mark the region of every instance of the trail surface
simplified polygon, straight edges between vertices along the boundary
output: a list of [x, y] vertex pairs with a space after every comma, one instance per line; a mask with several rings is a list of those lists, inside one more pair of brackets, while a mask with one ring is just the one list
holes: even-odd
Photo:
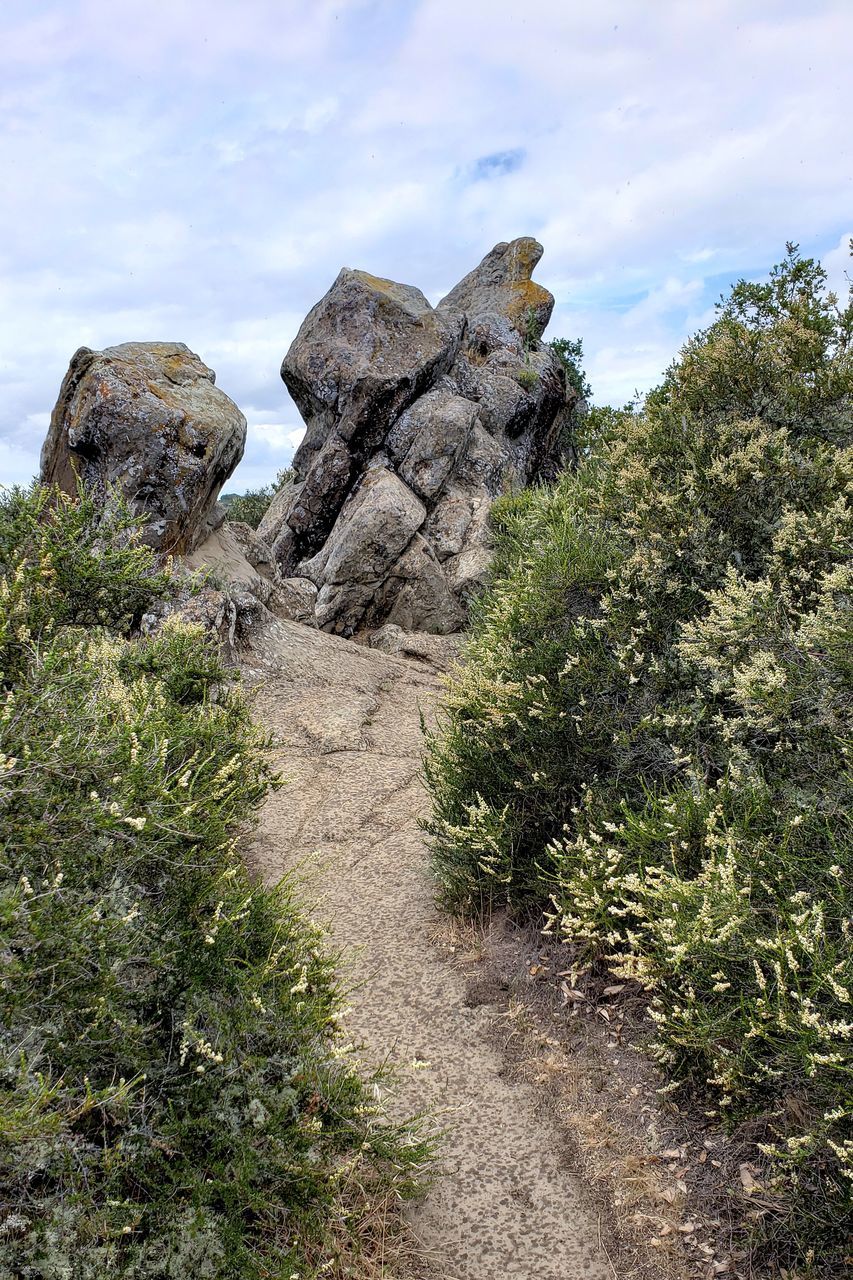
[[533, 1094], [504, 1078], [501, 1056], [487, 1040], [488, 1009], [466, 1003], [467, 979], [429, 940], [437, 922], [418, 819], [428, 803], [420, 779], [420, 712], [429, 717], [441, 684], [431, 665], [378, 653], [293, 623], [270, 626], [246, 658], [247, 676], [256, 686], [257, 712], [281, 742], [287, 786], [267, 800], [252, 855], [269, 882], [300, 866], [336, 943], [348, 956], [347, 982], [358, 984], [347, 1026], [373, 1059], [420, 1066], [405, 1073], [398, 1104], [409, 1111], [434, 1110], [447, 1134], [442, 1150], [443, 1174], [425, 1200], [410, 1209], [410, 1223], [438, 1280], [601, 1280], [614, 1274], [599, 1251], [597, 1222], [561, 1158], [554, 1132], [535, 1115]]

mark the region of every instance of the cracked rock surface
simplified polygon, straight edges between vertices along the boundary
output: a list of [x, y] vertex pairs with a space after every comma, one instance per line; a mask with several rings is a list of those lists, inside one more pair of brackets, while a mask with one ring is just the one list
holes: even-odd
[[280, 492], [258, 529], [260, 537], [271, 545], [282, 575], [308, 577], [318, 589], [317, 622], [325, 630], [347, 636], [389, 622], [409, 630], [448, 634], [462, 627], [468, 602], [483, 586], [490, 562], [486, 514], [495, 496], [553, 475], [561, 459], [560, 427], [575, 392], [567, 391], [563, 366], [541, 338], [555, 302], [550, 293], [530, 278], [543, 250], [533, 238], [498, 244], [434, 309], [418, 289], [346, 268], [304, 321], [282, 364], [282, 376], [306, 423], [306, 434], [294, 458], [295, 479]]
[[[428, 636], [426, 645], [409, 647], [412, 658], [391, 655], [287, 621], [276, 621], [252, 634], [243, 662], [258, 716], [278, 738], [286, 785], [266, 801], [249, 859], [270, 883], [293, 869], [303, 878], [303, 891], [345, 955], [343, 979], [353, 992], [347, 1030], [374, 1062], [389, 1060], [402, 1070], [402, 1085], [391, 1104], [405, 1114], [430, 1109], [446, 1133], [442, 1149], [443, 1174], [427, 1197], [408, 1211], [431, 1280], [601, 1280], [612, 1273], [599, 1252], [597, 1225], [546, 1121], [536, 1115], [534, 1092], [505, 1078], [502, 1058], [488, 1038], [489, 1010], [470, 1003], [467, 980], [429, 939], [438, 922], [419, 822], [427, 801], [421, 782], [420, 711], [429, 718], [442, 682], [436, 666], [452, 652], [453, 641]], [[391, 647], [401, 639], [393, 626], [380, 639]]]
[[41, 480], [73, 494], [79, 477], [100, 502], [107, 503], [114, 488], [124, 496], [134, 514], [144, 517], [143, 537], [158, 551], [179, 555], [191, 552], [222, 522], [225, 508], [217, 508], [218, 491], [242, 458], [247, 428], [246, 419], [231, 399], [215, 386], [215, 373], [182, 343], [128, 342], [98, 352], [82, 346], [73, 356], [59, 394], [41, 456]]

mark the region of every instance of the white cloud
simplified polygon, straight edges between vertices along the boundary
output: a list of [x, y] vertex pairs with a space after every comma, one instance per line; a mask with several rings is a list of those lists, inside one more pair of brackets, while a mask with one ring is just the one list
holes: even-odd
[[[826, 261], [835, 281], [842, 281], [853, 188], [847, 125], [853, 106], [849, 65], [853, 10], [845, 0], [655, 0], [601, 0], [596, 6], [525, 0], [244, 0], [238, 15], [231, 0], [173, 0], [161, 16], [149, 0], [125, 0], [119, 22], [111, 0], [6, 0], [0, 11], [0, 158], [5, 182], [0, 214], [0, 439], [0, 472], [38, 462], [37, 415], [49, 411], [73, 349], [147, 337], [184, 340], [216, 369], [219, 385], [256, 415], [239, 481], [273, 464], [287, 446], [261, 427], [285, 430], [298, 419], [278, 376], [280, 361], [305, 314], [346, 264], [416, 284], [436, 301], [498, 240], [535, 233], [547, 248], [537, 276], [558, 298], [551, 333], [582, 337], [597, 398], [619, 398], [652, 384], [729, 280], [766, 271], [793, 238]], [[489, 180], [470, 181], [483, 157], [506, 157], [488, 166]]]
[[853, 286], [853, 254], [850, 249], [853, 242], [853, 226], [841, 236], [836, 247], [822, 255], [822, 264], [827, 273], [828, 287], [837, 294], [841, 305], [846, 304], [849, 291]]

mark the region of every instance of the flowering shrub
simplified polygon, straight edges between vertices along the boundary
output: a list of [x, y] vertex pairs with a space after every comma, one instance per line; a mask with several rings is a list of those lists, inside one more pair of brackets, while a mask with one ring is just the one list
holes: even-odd
[[286, 884], [268, 890], [250, 880], [234, 844], [273, 779], [266, 739], [252, 724], [246, 704], [202, 631], [171, 620], [153, 640], [129, 641], [123, 635], [134, 614], [169, 583], [121, 510], [104, 525], [95, 507], [35, 488], [0, 500], [0, 1274], [36, 1280], [88, 1280], [103, 1276], [221, 1278], [349, 1274], [374, 1207], [410, 1191], [424, 1148], [414, 1128], [387, 1122], [337, 1030], [341, 1007], [330, 955]]
[[647, 989], [659, 1057], [677, 1080], [708, 1095], [716, 1112], [756, 1125], [776, 1210], [765, 1220], [768, 1256], [833, 1271], [847, 1254], [853, 1185], [853, 936], [853, 777], [849, 752], [853, 743], [853, 304], [842, 309], [823, 289], [823, 272], [791, 249], [767, 285], [738, 284], [710, 328], [693, 339], [640, 410], [594, 410], [586, 421], [582, 463], [554, 487], [498, 502], [493, 520], [498, 547], [492, 586], [476, 612], [466, 665], [449, 687], [443, 721], [428, 741], [426, 770], [435, 808], [429, 827], [440, 896], [451, 909], [477, 909], [495, 900], [546, 912], [548, 927], [575, 945], [580, 961], [630, 975]]

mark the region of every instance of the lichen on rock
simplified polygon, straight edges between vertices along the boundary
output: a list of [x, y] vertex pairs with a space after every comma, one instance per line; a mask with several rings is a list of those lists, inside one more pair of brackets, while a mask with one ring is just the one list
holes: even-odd
[[216, 510], [218, 492], [243, 455], [247, 422], [233, 401], [215, 386], [215, 373], [182, 343], [129, 342], [98, 352], [82, 346], [73, 356], [59, 394], [41, 456], [41, 479], [73, 493], [79, 480], [106, 503], [113, 491], [122, 494], [135, 514], [144, 518], [143, 538], [159, 552], [181, 554], [192, 551], [221, 520], [224, 513]]
[[494, 496], [552, 474], [559, 462], [558, 418], [567, 401], [563, 367], [541, 340], [555, 300], [530, 277], [543, 252], [537, 241], [527, 237], [498, 245], [434, 309], [418, 289], [345, 268], [302, 325], [282, 364], [282, 376], [306, 423], [306, 434], [294, 460], [295, 480], [277, 495], [259, 533], [271, 541], [280, 572], [308, 577], [318, 587], [317, 620], [322, 628], [347, 635], [391, 621], [407, 628], [448, 634], [464, 625], [467, 606], [487, 578], [489, 559], [487, 513]]

